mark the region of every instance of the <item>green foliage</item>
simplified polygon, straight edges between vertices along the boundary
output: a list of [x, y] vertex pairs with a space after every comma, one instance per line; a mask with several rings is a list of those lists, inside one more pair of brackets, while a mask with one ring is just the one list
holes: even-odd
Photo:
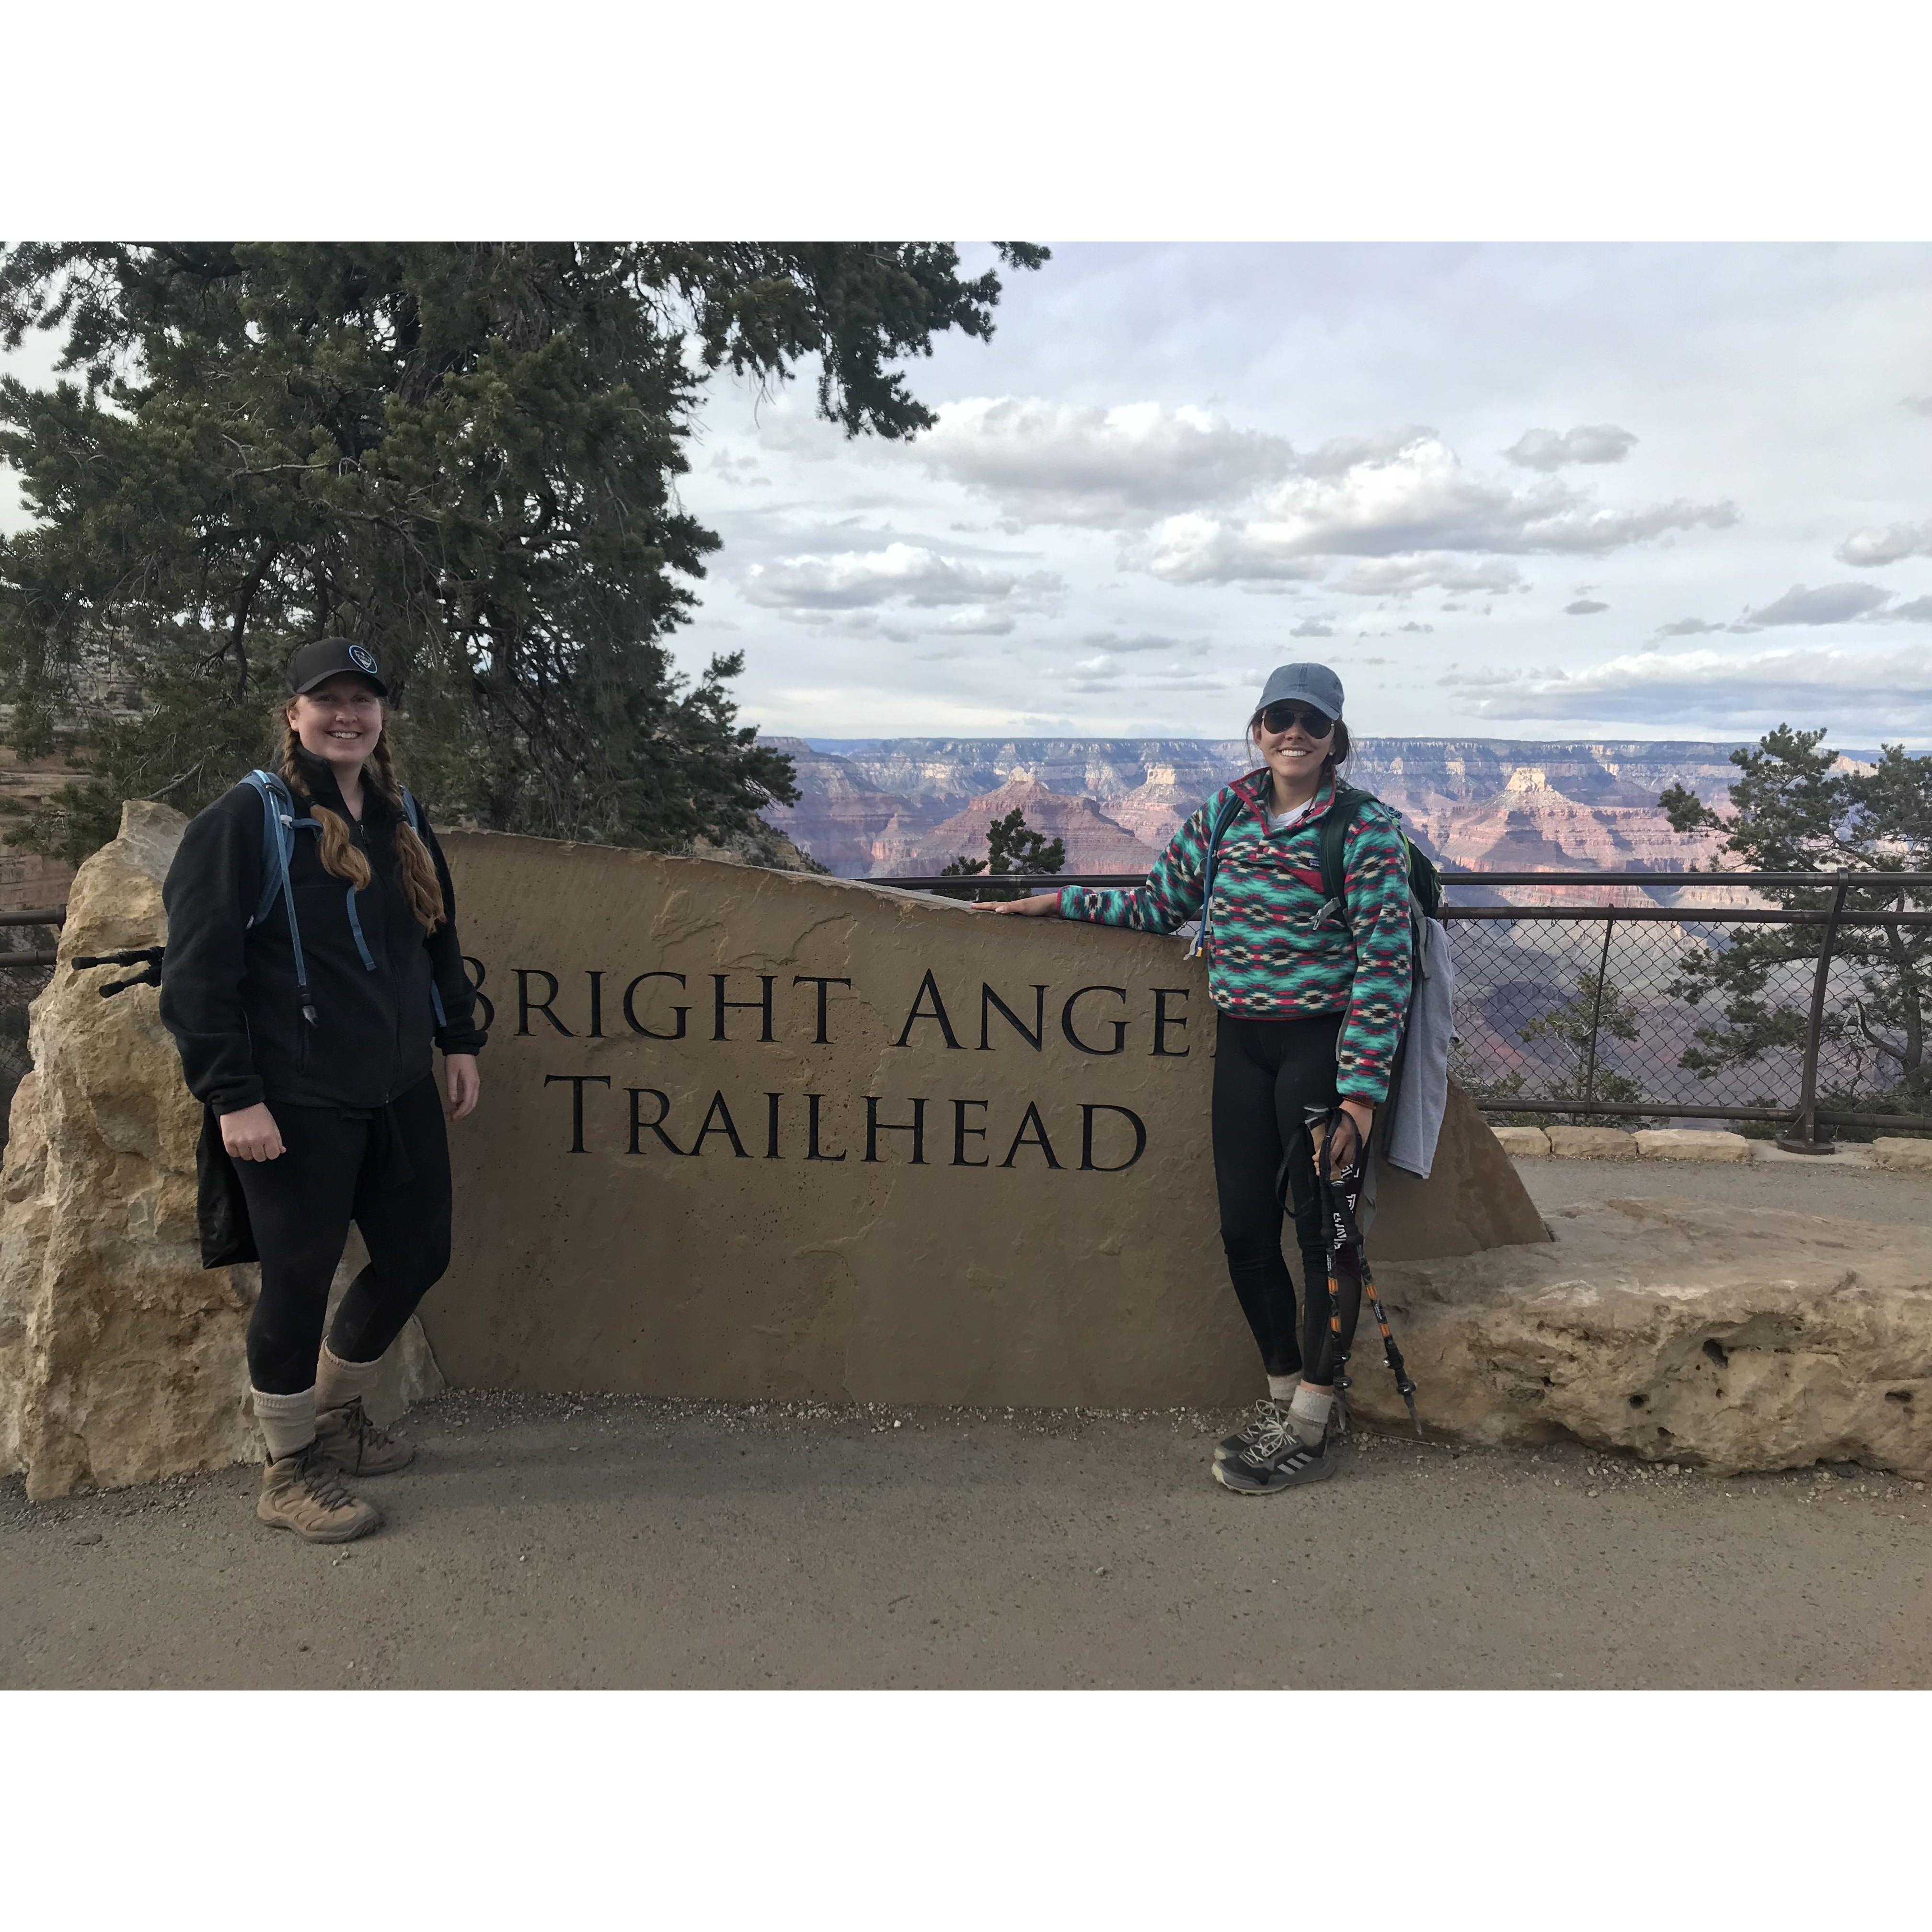
[[[1064, 841], [1058, 838], [1050, 841], [1027, 825], [1022, 809], [1018, 808], [989, 824], [986, 860], [958, 856], [942, 869], [942, 876], [1059, 874], [1065, 862]], [[981, 890], [945, 890], [944, 896], [1009, 902], [1026, 896], [1024, 887], [988, 887]]]
[[[933, 422], [895, 364], [952, 328], [983, 339], [1001, 290], [995, 274], [962, 279], [956, 250], [941, 244], [16, 244], [0, 255], [0, 336], [14, 346], [29, 328], [64, 331], [63, 377], [48, 392], [0, 381], [0, 458], [19, 470], [35, 524], [0, 546], [0, 695], [12, 704], [11, 740], [27, 755], [64, 738], [88, 746], [90, 776], [23, 831], [25, 840], [76, 858], [110, 833], [119, 799], [145, 795], [196, 811], [265, 751], [281, 664], [297, 644], [331, 632], [371, 645], [404, 704], [412, 780], [446, 818], [554, 836], [670, 848], [747, 832], [768, 799], [795, 800], [789, 760], [758, 746], [727, 692], [742, 658], [717, 656], [694, 681], [676, 672], [664, 640], [689, 615], [716, 536], [680, 509], [674, 490], [706, 378], [719, 368], [774, 385], [815, 357], [818, 409], [848, 434], [907, 438]], [[1034, 268], [1046, 250], [1009, 244], [1005, 262]]]
[[[1641, 1083], [1606, 1067], [1603, 1042], [1608, 1039], [1632, 1042], [1640, 1037], [1640, 1016], [1634, 1006], [1606, 978], [1594, 971], [1578, 971], [1574, 992], [1560, 1003], [1520, 1028], [1520, 1037], [1527, 1044], [1546, 1040], [1556, 1049], [1563, 1072], [1547, 1090], [1550, 1099], [1624, 1103], [1639, 1102], [1645, 1097]], [[1583, 1112], [1574, 1117], [1578, 1124], [1592, 1124], [1598, 1118]], [[1538, 1124], [1565, 1120], [1565, 1115], [1545, 1115]]]
[[[1730, 789], [1731, 815], [1714, 812], [1680, 785], [1665, 792], [1659, 802], [1678, 832], [1722, 831], [1727, 860], [1713, 868], [1821, 875], [1768, 893], [1791, 910], [1820, 910], [1832, 904], [1840, 871], [1857, 876], [1844, 903], [1847, 911], [1922, 909], [1927, 896], [1888, 876], [1932, 869], [1932, 758], [1888, 745], [1870, 771], [1843, 768], [1825, 742], [1827, 732], [1780, 727], [1731, 758], [1743, 776]], [[1823, 1021], [1820, 1106], [1837, 1111], [1920, 1113], [1932, 1111], [1932, 1070], [1927, 1066], [1926, 1039], [1932, 1015], [1932, 928], [1842, 926], [1835, 938], [1833, 994]], [[1821, 928], [1812, 926], [1727, 928], [1732, 937], [1687, 958], [1672, 993], [1694, 1005], [1708, 1001], [1720, 1016], [1680, 1058], [1705, 1078], [1780, 1048], [1802, 1050]]]

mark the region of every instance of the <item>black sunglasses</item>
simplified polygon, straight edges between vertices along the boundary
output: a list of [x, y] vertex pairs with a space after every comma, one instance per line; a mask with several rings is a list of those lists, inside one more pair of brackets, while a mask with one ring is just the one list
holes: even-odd
[[1285, 702], [1268, 706], [1259, 715], [1258, 722], [1264, 730], [1274, 734], [1286, 732], [1293, 725], [1298, 724], [1310, 738], [1318, 740], [1327, 737], [1333, 732], [1335, 721], [1315, 708], [1300, 703]]

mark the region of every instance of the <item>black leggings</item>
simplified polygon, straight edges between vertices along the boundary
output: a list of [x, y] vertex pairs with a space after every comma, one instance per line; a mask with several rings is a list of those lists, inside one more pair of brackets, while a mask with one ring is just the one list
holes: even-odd
[[378, 1358], [398, 1334], [425, 1292], [446, 1271], [450, 1255], [452, 1194], [446, 1130], [433, 1074], [372, 1116], [270, 1103], [286, 1150], [272, 1162], [236, 1162], [262, 1264], [262, 1289], [246, 1335], [252, 1386], [266, 1394], [300, 1394], [315, 1384], [328, 1296], [352, 1219], [362, 1232], [370, 1259], [344, 1294], [329, 1330], [328, 1346], [339, 1359], [362, 1364]]
[[[1213, 1142], [1222, 1239], [1232, 1282], [1270, 1377], [1305, 1372], [1310, 1381], [1324, 1384], [1330, 1380], [1332, 1350], [1326, 1281], [1327, 1252], [1305, 1108], [1333, 1108], [1337, 1102], [1336, 1048], [1343, 1016], [1337, 1013], [1284, 1021], [1242, 1019], [1221, 1012], [1218, 1017], [1212, 1109]], [[1294, 1286], [1282, 1252], [1283, 1158], [1306, 1292], [1298, 1342]], [[1360, 1304], [1359, 1282], [1338, 1277], [1345, 1347], [1352, 1342]]]

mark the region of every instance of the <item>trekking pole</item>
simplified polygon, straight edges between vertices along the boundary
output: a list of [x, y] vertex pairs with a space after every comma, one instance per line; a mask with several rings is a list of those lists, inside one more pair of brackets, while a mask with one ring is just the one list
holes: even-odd
[[159, 986], [161, 982], [161, 966], [165, 948], [134, 949], [108, 955], [77, 956], [71, 962], [74, 970], [90, 969], [104, 966], [137, 967], [142, 969], [130, 976], [102, 986], [100, 990], [101, 998], [108, 998], [133, 988], [148, 985]]
[[1337, 1264], [1341, 1253], [1352, 1252], [1355, 1274], [1382, 1337], [1386, 1361], [1419, 1438], [1423, 1435], [1414, 1397], [1417, 1385], [1409, 1376], [1385, 1312], [1377, 1295], [1355, 1211], [1361, 1184], [1364, 1148], [1358, 1143], [1355, 1160], [1339, 1178], [1334, 1174], [1331, 1154], [1335, 1131], [1342, 1114], [1310, 1109], [1310, 1125], [1322, 1120], [1327, 1126], [1317, 1164], [1318, 1178], [1329, 1232], [1329, 1286], [1330, 1329], [1336, 1359], [1334, 1384], [1338, 1390], [1348, 1385], [1342, 1370], [1347, 1357], [1342, 1342]]

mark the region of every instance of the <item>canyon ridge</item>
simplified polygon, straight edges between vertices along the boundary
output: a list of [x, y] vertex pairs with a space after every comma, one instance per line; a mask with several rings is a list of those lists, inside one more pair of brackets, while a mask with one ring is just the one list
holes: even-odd
[[[1189, 814], [1216, 788], [1256, 764], [1239, 740], [1070, 738], [818, 740], [774, 736], [764, 741], [794, 758], [801, 797], [796, 806], [768, 808], [769, 821], [832, 872], [854, 878], [932, 874], [958, 856], [984, 857], [987, 823], [1017, 806], [1031, 828], [1065, 841], [1067, 872], [1144, 872]], [[1709, 865], [1715, 842], [1674, 833], [1657, 802], [1668, 786], [1681, 782], [1712, 805], [1722, 805], [1738, 775], [1727, 742], [1550, 742], [1384, 737], [1358, 740], [1348, 775], [1400, 812], [1410, 836], [1438, 860], [1456, 868], [1519, 871], [1610, 869], [1688, 870]]]

